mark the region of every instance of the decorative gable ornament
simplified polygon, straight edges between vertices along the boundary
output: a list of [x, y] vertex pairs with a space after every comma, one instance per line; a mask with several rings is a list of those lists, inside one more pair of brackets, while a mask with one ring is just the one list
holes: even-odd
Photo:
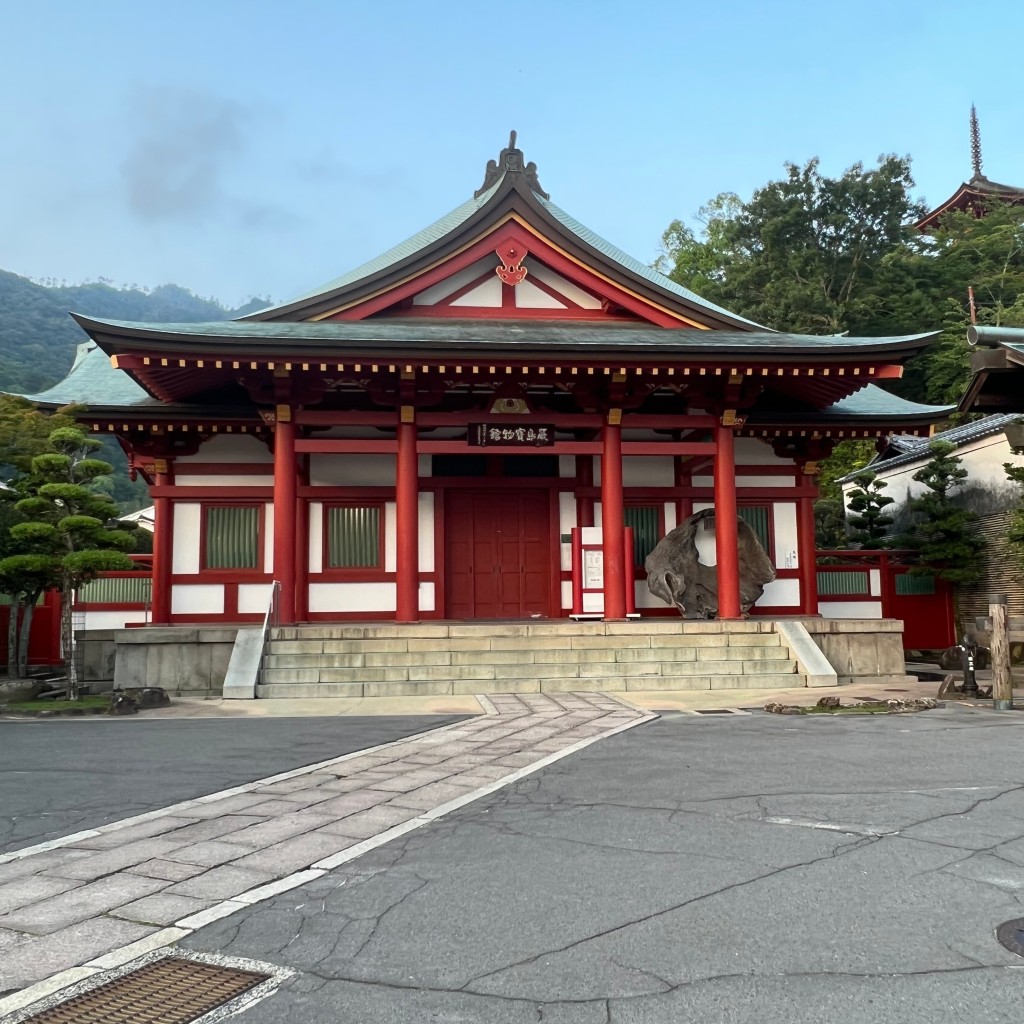
[[507, 243], [494, 250], [503, 264], [495, 269], [497, 275], [504, 284], [513, 286], [517, 285], [523, 281], [527, 275], [527, 269], [521, 265], [521, 261], [529, 254], [527, 249], [513, 243]]

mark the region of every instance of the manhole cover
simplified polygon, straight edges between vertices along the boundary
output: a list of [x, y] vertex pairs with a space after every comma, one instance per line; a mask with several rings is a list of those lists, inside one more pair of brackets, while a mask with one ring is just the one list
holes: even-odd
[[1020, 956], [1024, 956], [1024, 918], [1018, 918], [1003, 923], [996, 930], [996, 938], [1002, 945], [1012, 952]]
[[268, 980], [271, 975], [167, 956], [28, 1018], [21, 1024], [186, 1024]]

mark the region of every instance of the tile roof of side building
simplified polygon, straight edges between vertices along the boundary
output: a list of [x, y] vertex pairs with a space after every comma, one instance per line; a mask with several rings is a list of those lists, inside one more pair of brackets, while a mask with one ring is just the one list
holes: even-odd
[[[1019, 414], [1010, 413], [993, 415], [957, 426], [928, 437], [899, 437], [895, 446], [904, 448], [899, 453], [886, 458], [873, 461], [863, 468], [876, 473], [890, 470], [918, 462], [926, 461], [929, 456], [929, 446], [932, 441], [940, 440], [950, 442], [958, 448], [1000, 433], [1010, 423], [1019, 418]], [[839, 478], [838, 483], [851, 481], [862, 469]], [[947, 407], [947, 415], [953, 408]]]

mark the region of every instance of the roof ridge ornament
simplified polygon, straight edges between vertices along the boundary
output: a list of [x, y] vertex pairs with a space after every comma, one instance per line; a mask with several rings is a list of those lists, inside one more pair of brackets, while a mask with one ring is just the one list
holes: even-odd
[[478, 198], [500, 181], [506, 174], [523, 176], [528, 187], [535, 193], [545, 199], [550, 199], [550, 195], [541, 188], [538, 178], [536, 162], [525, 163], [522, 151], [516, 146], [517, 132], [513, 129], [510, 133], [508, 146], [501, 150], [498, 160], [489, 160], [486, 166], [484, 183], [474, 194], [474, 198]]
[[985, 177], [982, 172], [982, 155], [979, 125], [975, 106], [972, 102], [970, 117], [970, 138], [973, 175], [973, 179], [980, 179]]

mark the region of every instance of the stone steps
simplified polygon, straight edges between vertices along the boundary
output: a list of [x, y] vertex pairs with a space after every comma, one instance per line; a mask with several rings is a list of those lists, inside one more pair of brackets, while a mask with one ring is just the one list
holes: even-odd
[[687, 622], [678, 619], [626, 623], [464, 623], [307, 626], [279, 628], [272, 633], [256, 694], [260, 697], [356, 697], [463, 694], [506, 692], [534, 693], [583, 689], [613, 691], [646, 690], [766, 689], [807, 685], [771, 621]]

